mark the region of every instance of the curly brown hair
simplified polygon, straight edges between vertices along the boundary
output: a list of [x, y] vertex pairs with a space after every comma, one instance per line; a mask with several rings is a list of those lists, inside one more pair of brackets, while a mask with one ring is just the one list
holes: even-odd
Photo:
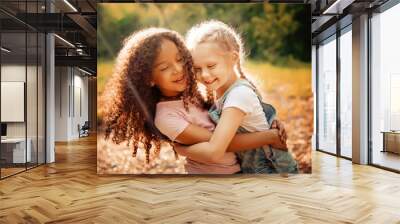
[[165, 141], [171, 144], [170, 140], [160, 133], [154, 124], [154, 118], [157, 104], [162, 96], [160, 90], [155, 86], [151, 86], [153, 66], [154, 62], [160, 51], [162, 40], [171, 40], [176, 46], [183, 59], [183, 69], [188, 81], [186, 89], [181, 94], [185, 108], [188, 109], [188, 104], [190, 103], [196, 106], [203, 107], [207, 106], [198, 90], [193, 67], [193, 61], [190, 53], [186, 47], [183, 39], [180, 34], [174, 31], [162, 28], [147, 28], [134, 33], [124, 40], [123, 46], [117, 58], [113, 76], [105, 89], [106, 97], [106, 107], [104, 112], [105, 134], [106, 140], [111, 136], [112, 141], [117, 144], [127, 141], [127, 145], [133, 143], [133, 155], [135, 157], [138, 147], [142, 146], [145, 150], [146, 156], [146, 161], [149, 162], [150, 151], [153, 145], [156, 147], [156, 154], [160, 152], [161, 143]]

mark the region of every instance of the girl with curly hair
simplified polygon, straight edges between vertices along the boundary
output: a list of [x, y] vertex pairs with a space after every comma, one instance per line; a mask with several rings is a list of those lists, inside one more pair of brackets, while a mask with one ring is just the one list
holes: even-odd
[[[148, 28], [134, 33], [125, 40], [117, 58], [114, 74], [105, 92], [108, 92], [104, 116], [105, 128], [105, 136], [117, 144], [124, 142], [133, 145], [133, 157], [136, 153], [139, 146], [145, 149], [147, 163], [150, 158], [150, 150], [154, 147], [155, 155], [159, 153], [163, 141], [167, 142], [173, 146], [173, 142], [178, 142], [182, 144], [193, 144], [208, 140], [211, 136], [214, 125], [209, 118], [206, 110], [210, 105], [209, 101], [204, 100], [197, 87], [191, 54], [186, 47], [183, 39], [176, 31], [160, 28]], [[235, 173], [241, 171], [233, 152], [226, 152], [216, 160], [212, 157], [187, 156], [186, 170], [190, 173], [225, 174]], [[280, 141], [279, 131], [275, 129], [251, 134], [238, 134], [233, 139], [227, 151], [244, 150], [267, 144], [273, 144]], [[284, 130], [280, 129], [280, 133], [284, 136]]]

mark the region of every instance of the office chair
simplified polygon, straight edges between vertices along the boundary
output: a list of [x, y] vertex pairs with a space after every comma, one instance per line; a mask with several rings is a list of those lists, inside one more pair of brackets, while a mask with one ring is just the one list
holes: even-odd
[[82, 137], [87, 137], [89, 134], [90, 124], [89, 126], [89, 121], [85, 121], [84, 125], [81, 128], [79, 124], [78, 126], [79, 134], [79, 138]]

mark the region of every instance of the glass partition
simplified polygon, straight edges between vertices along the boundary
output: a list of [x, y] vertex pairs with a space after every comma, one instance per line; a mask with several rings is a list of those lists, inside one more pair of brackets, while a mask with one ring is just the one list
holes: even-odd
[[37, 45], [38, 37], [36, 32], [28, 32], [27, 35], [28, 40], [27, 43], [28, 60], [27, 63], [27, 97], [26, 101], [27, 105], [26, 109], [27, 111], [27, 139], [28, 145], [27, 150], [31, 151], [30, 158], [27, 164], [28, 168], [32, 167], [37, 165], [37, 129], [37, 124], [38, 120], [37, 118], [38, 114], [37, 107], [37, 93], [38, 89], [37, 86], [38, 82], [37, 81], [38, 71], [37, 66], [38, 58]]
[[43, 9], [44, 1], [1, 1], [0, 6], [4, 9], [15, 12], [10, 14], [0, 11], [0, 43], [1, 49], [0, 66], [1, 96], [0, 103], [2, 137], [0, 147], [0, 177], [1, 179], [6, 177], [36, 166], [45, 162], [45, 60], [46, 56], [45, 47], [45, 34], [17, 19], [16, 17], [21, 18], [27, 13], [43, 13]]
[[27, 39], [26, 32], [2, 32], [1, 37], [1, 88], [1, 120], [3, 132], [1, 142], [1, 154], [2, 166], [1, 175], [4, 177], [20, 172], [26, 169], [26, 162], [30, 162], [31, 152], [29, 149], [30, 142], [26, 140], [27, 129], [26, 120], [26, 91], [27, 87], [26, 82], [27, 68], [26, 64], [27, 58], [26, 43]]

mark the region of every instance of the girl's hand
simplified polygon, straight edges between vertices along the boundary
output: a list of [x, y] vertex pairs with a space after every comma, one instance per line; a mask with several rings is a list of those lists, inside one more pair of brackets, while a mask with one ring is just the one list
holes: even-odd
[[283, 123], [275, 119], [275, 121], [274, 119], [271, 125], [271, 129], [278, 129], [279, 136], [281, 140], [281, 142], [285, 142], [285, 146], [286, 144], [287, 136], [286, 131], [284, 127]]
[[287, 142], [278, 141], [277, 143], [270, 145], [271, 147], [285, 151], [289, 150], [288, 149], [286, 143]]
[[287, 151], [286, 139], [285, 141], [282, 141], [279, 135], [279, 133], [278, 129], [273, 129], [276, 133], [275, 141], [270, 146], [274, 148], [279, 149], [286, 151]]

